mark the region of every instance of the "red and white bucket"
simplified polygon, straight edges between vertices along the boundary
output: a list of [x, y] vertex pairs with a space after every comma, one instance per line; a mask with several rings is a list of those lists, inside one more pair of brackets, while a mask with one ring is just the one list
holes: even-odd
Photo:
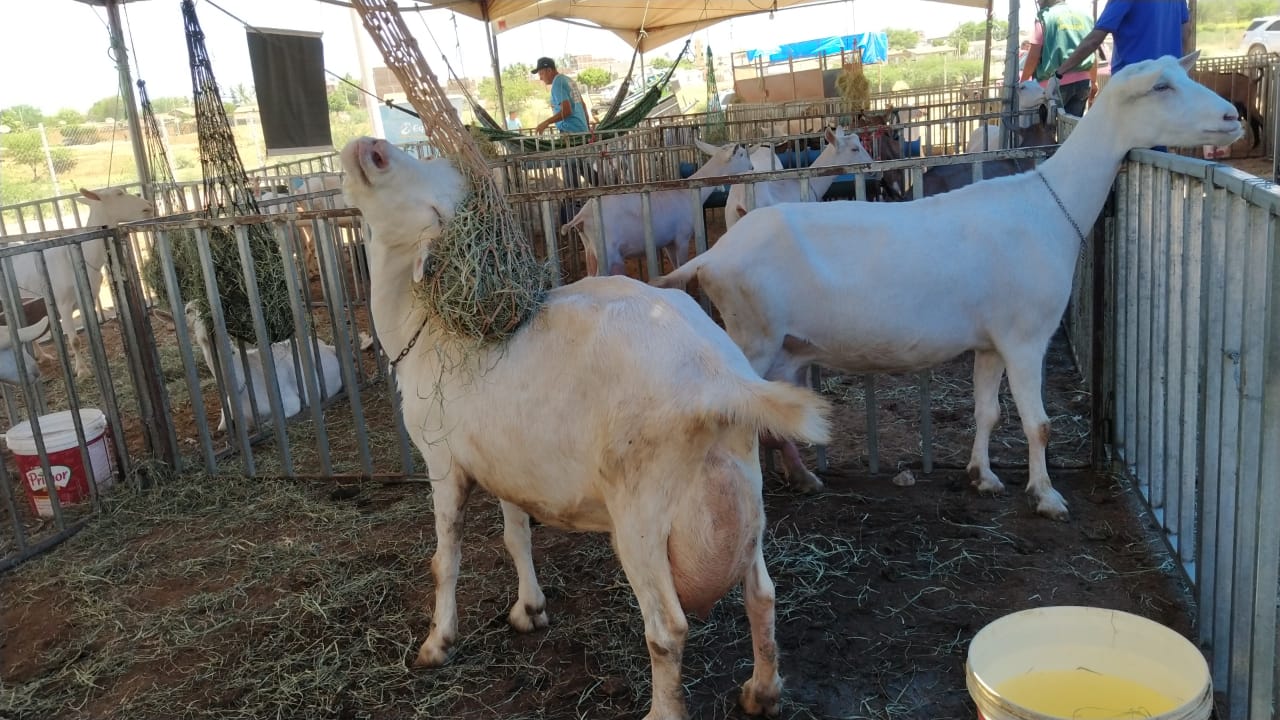
[[[105, 434], [107, 423], [103, 413], [96, 409], [81, 409], [80, 416], [92, 472], [86, 471], [76, 433], [72, 414], [69, 410], [40, 416], [39, 423], [51, 471], [54, 477], [59, 503], [65, 505], [81, 502], [90, 496], [89, 479], [91, 475], [99, 491], [114, 484], [114, 469]], [[30, 421], [23, 421], [4, 434], [5, 443], [12, 452], [31, 507], [41, 517], [52, 517], [52, 507]]]

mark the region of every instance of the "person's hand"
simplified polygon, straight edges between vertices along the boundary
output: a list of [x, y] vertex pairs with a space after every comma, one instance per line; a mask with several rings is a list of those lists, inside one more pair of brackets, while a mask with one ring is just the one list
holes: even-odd
[[1061, 80], [1056, 74], [1050, 76], [1045, 87], [1048, 100], [1049, 115], [1050, 119], [1056, 117], [1056, 111], [1062, 108], [1063, 104], [1060, 90]]
[[1046, 84], [1046, 93], [1056, 104], [1061, 105], [1061, 95], [1060, 91], [1061, 81], [1057, 75], [1051, 75]]

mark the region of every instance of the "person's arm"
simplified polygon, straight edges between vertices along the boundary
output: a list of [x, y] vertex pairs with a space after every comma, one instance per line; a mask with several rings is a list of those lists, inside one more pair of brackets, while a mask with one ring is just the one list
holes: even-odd
[[1042, 45], [1032, 44], [1029, 48], [1028, 52], [1021, 75], [1020, 80], [1025, 81], [1032, 78], [1036, 69], [1039, 64], [1042, 52]]
[[1082, 41], [1075, 51], [1062, 62], [1056, 70], [1056, 74], [1063, 75], [1075, 69], [1099, 48], [1110, 31], [1095, 27]]
[[537, 127], [537, 133], [543, 132], [546, 128], [552, 124], [566, 119], [572, 115], [572, 108], [570, 100], [562, 100], [560, 106], [560, 110], [555, 114], [540, 123]]
[[1183, 19], [1181, 27], [1182, 35], [1182, 47], [1180, 56], [1184, 56], [1195, 49], [1195, 41], [1193, 25], [1189, 22], [1190, 18], [1186, 3], [1184, 1], [1183, 6]]

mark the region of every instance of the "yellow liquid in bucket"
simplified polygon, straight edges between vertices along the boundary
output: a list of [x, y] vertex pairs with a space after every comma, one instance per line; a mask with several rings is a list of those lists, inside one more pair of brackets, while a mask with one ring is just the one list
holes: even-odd
[[1094, 672], [1084, 669], [1056, 671], [1035, 671], [1014, 678], [995, 688], [1000, 696], [1010, 702], [1045, 715], [1076, 720], [1127, 720], [1133, 718], [1148, 718], [1168, 712], [1179, 706], [1181, 702], [1128, 679]]

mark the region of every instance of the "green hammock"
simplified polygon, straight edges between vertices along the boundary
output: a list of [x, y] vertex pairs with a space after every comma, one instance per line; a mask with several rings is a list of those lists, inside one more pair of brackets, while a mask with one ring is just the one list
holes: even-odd
[[468, 96], [479, 124], [468, 126], [474, 133], [492, 141], [501, 141], [527, 152], [532, 152], [577, 146], [598, 140], [616, 137], [631, 131], [661, 100], [674, 73], [690, 46], [687, 40], [685, 45], [665, 75], [656, 83], [636, 102], [624, 111], [618, 112], [630, 83], [629, 75], [620, 88], [611, 107], [592, 132], [565, 134], [550, 138], [541, 138], [510, 131], [503, 128], [476, 102]]

